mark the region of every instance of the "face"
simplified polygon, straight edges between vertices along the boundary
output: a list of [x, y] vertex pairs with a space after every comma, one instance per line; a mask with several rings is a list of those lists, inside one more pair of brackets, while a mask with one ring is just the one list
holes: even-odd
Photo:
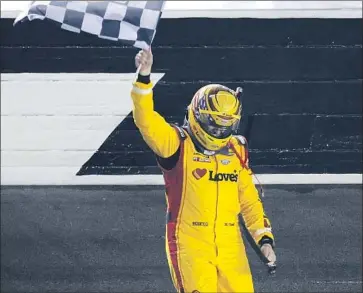
[[232, 128], [230, 127], [224, 127], [209, 125], [201, 125], [201, 126], [207, 133], [216, 138], [221, 138], [219, 139], [225, 138], [231, 135], [232, 133]]

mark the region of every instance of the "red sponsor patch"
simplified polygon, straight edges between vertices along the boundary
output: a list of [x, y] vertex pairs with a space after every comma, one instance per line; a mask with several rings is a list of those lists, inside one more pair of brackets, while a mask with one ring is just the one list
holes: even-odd
[[192, 173], [194, 177], [198, 180], [202, 178], [207, 173], [207, 169], [202, 169], [198, 168], [196, 169], [192, 172]]

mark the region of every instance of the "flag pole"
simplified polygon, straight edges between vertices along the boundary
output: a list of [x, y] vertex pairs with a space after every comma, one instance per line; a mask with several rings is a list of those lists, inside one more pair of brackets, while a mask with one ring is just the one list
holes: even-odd
[[140, 64], [137, 68], [136, 72], [135, 73], [134, 81], [133, 82], [134, 84], [137, 80], [138, 76], [141, 69], [141, 65]]
[[[141, 69], [141, 63], [137, 68], [136, 72], [135, 73], [134, 84], [136, 82]], [[151, 46], [150, 46], [146, 49], [150, 51], [151, 50]]]

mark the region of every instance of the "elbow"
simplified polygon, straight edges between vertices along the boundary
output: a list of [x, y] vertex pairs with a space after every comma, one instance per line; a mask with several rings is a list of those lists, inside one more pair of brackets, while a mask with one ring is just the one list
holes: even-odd
[[141, 125], [140, 122], [140, 121], [134, 109], [132, 112], [133, 121], [135, 125], [139, 130]]

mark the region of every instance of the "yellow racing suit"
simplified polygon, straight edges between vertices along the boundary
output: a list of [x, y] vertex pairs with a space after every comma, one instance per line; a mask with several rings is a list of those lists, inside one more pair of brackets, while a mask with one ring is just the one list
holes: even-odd
[[[154, 111], [152, 83], [147, 83], [136, 81], [133, 85], [131, 95], [133, 102], [133, 118], [145, 141], [156, 155], [158, 164], [162, 171], [165, 183], [167, 207], [166, 240], [166, 249], [168, 262], [174, 286], [178, 292], [255, 292], [249, 265], [238, 221], [238, 215], [242, 214], [247, 226], [257, 244], [265, 235], [273, 240], [270, 223], [266, 216], [247, 164], [247, 151], [243, 141], [243, 137], [232, 137], [231, 142], [235, 150], [229, 149], [225, 153], [208, 156], [197, 151], [191, 137], [185, 129], [168, 124], [164, 118]], [[240, 158], [236, 155], [236, 150], [239, 154]], [[245, 160], [243, 165], [240, 160]]]

